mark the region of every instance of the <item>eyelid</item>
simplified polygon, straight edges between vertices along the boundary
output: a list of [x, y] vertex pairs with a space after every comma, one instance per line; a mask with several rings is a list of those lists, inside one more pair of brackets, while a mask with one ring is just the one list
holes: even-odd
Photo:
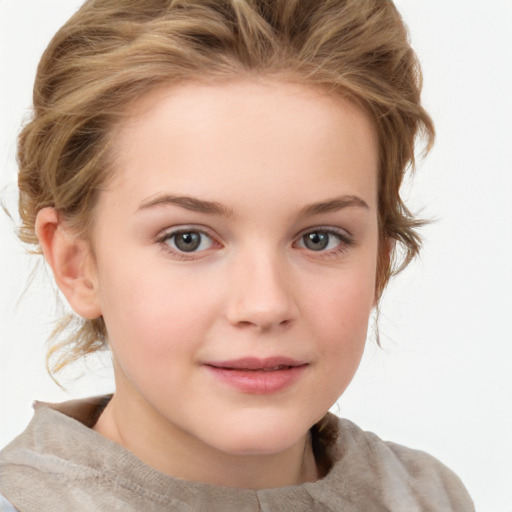
[[[192, 260], [197, 259], [206, 255], [213, 246], [215, 248], [222, 247], [222, 243], [219, 240], [219, 236], [210, 229], [201, 225], [190, 225], [182, 224], [170, 227], [169, 227], [160, 232], [155, 238], [156, 242], [163, 246], [162, 249], [173, 257], [186, 260]], [[187, 252], [176, 250], [165, 242], [174, 236], [188, 232], [196, 232], [209, 238], [212, 240], [212, 247], [200, 251]]]
[[295, 237], [296, 240], [310, 233], [315, 232], [324, 232], [335, 235], [347, 240], [353, 240], [353, 235], [346, 229], [328, 225], [320, 225], [316, 226], [312, 226], [301, 230]]
[[345, 229], [329, 226], [324, 226], [320, 225], [307, 228], [303, 230], [295, 237], [294, 246], [308, 234], [316, 232], [323, 232], [335, 236], [340, 239], [340, 243], [334, 249], [321, 251], [314, 251], [304, 247], [298, 247], [313, 254], [316, 252], [317, 256], [321, 257], [322, 255], [326, 256], [338, 253], [343, 252], [355, 244], [354, 236]]

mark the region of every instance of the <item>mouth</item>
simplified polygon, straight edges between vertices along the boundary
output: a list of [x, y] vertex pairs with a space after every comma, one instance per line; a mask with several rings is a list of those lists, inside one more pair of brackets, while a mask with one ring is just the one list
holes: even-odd
[[217, 380], [241, 392], [251, 394], [272, 394], [283, 390], [298, 381], [308, 366], [308, 363], [284, 357], [273, 357], [264, 359], [254, 358], [245, 358], [233, 360], [208, 362], [204, 365]]
[[307, 363], [289, 358], [285, 357], [273, 357], [271, 358], [262, 359], [256, 358], [243, 358], [234, 360], [214, 362], [209, 362], [205, 364], [214, 368], [228, 370], [254, 372], [272, 372], [291, 369], [307, 365]]

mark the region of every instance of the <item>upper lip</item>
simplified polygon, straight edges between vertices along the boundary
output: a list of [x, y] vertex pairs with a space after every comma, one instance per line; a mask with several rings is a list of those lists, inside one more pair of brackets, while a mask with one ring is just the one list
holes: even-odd
[[266, 358], [248, 357], [231, 360], [217, 361], [210, 361], [204, 364], [215, 368], [239, 370], [275, 370], [283, 368], [303, 366], [308, 363], [287, 357], [281, 356], [275, 356]]

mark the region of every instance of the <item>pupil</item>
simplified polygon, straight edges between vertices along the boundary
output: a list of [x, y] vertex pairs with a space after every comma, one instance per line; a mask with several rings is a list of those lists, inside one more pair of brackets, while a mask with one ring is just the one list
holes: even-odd
[[328, 233], [320, 232], [308, 233], [310, 234], [305, 235], [304, 240], [305, 245], [308, 249], [317, 251], [322, 250], [326, 248], [329, 242], [329, 237]]
[[201, 241], [199, 233], [191, 232], [181, 233], [175, 236], [175, 244], [178, 249], [185, 252], [191, 252], [195, 250], [199, 247]]

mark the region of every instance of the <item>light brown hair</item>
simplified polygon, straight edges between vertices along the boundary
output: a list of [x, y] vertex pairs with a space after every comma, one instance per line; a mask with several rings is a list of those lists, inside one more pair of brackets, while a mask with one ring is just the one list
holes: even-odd
[[[224, 80], [256, 74], [292, 80], [348, 98], [368, 114], [375, 127], [379, 144], [379, 229], [380, 245], [376, 287], [378, 298], [392, 274], [402, 269], [419, 251], [420, 239], [415, 229], [420, 225], [404, 205], [399, 192], [406, 171], [414, 166], [415, 142], [419, 133], [424, 134], [427, 150], [435, 137], [432, 122], [420, 103], [421, 72], [402, 19], [390, 0], [88, 0], [54, 37], [41, 59], [35, 82], [33, 119], [24, 127], [19, 139], [19, 209], [22, 222], [18, 236], [37, 251], [39, 247], [34, 227], [37, 211], [52, 206], [80, 236], [87, 238], [93, 225], [96, 199], [112, 168], [112, 134], [131, 103], [156, 87], [194, 80]], [[106, 332], [102, 318], [88, 320], [66, 317], [57, 327], [49, 356], [58, 355], [51, 368], [56, 371], [71, 361], [105, 346]], [[402, 256], [394, 247], [390, 258], [388, 248], [398, 243]]]

